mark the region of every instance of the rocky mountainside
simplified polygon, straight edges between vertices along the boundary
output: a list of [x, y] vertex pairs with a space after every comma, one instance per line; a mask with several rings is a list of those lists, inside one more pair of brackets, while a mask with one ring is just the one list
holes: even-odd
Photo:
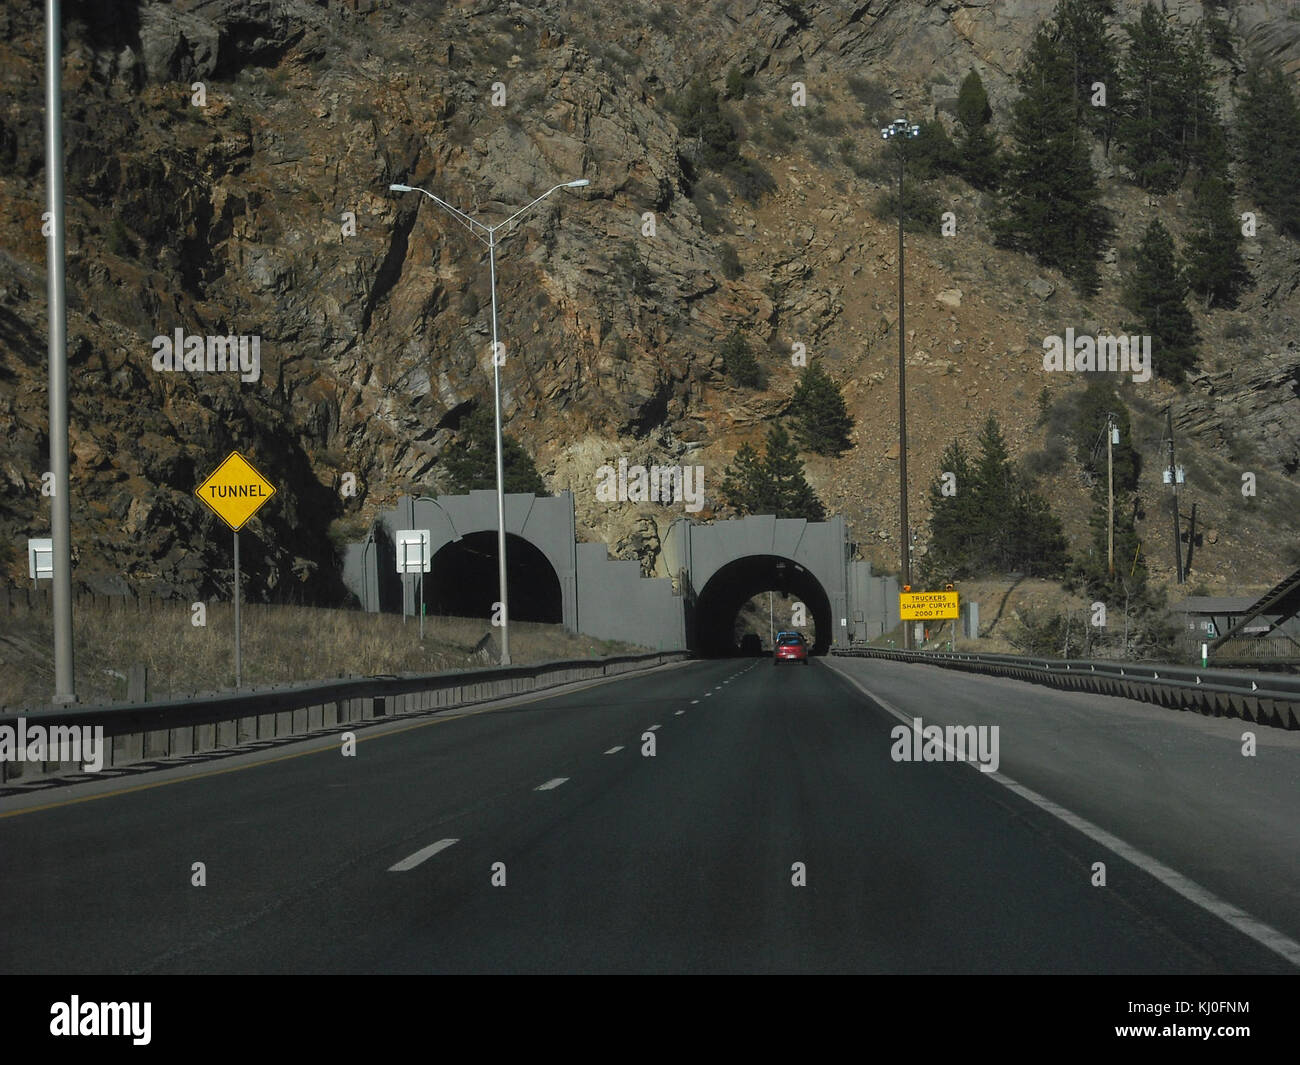
[[[978, 70], [1001, 131], [1015, 93], [1013, 74], [1047, 4], [1030, 0], [726, 0], [705, 4], [185, 0], [64, 3], [64, 69], [73, 530], [78, 580], [101, 589], [129, 586], [194, 597], [229, 583], [229, 536], [192, 493], [230, 448], [242, 449], [280, 490], [242, 539], [251, 598], [338, 597], [336, 550], [402, 493], [440, 490], [439, 458], [471, 404], [491, 396], [491, 304], [486, 250], [424, 196], [389, 192], [394, 181], [428, 189], [491, 225], [561, 181], [586, 177], [589, 187], [557, 191], [505, 236], [497, 257], [506, 428], [532, 452], [550, 489], [574, 491], [581, 534], [657, 571], [659, 540], [682, 507], [598, 501], [598, 466], [613, 462], [703, 465], [710, 517], [727, 462], [787, 409], [797, 376], [789, 355], [799, 343], [839, 381], [856, 422], [853, 449], [836, 461], [808, 456], [809, 477], [831, 510], [844, 512], [865, 557], [897, 563], [896, 229], [870, 209], [893, 176], [877, 127], [900, 114], [951, 122], [960, 80]], [[1180, 237], [1186, 231], [1184, 193], [1150, 198], [1124, 183], [1099, 149], [1096, 160], [1117, 229], [1098, 297], [1081, 302], [1062, 278], [991, 244], [987, 199], [956, 179], [938, 186], [958, 232], [907, 237], [911, 519], [920, 530], [942, 447], [995, 411], [1019, 456], [1052, 447], [1036, 422], [1039, 396], [1080, 386], [1041, 369], [1041, 339], [1066, 327], [1119, 331], [1122, 256], [1155, 213]], [[1199, 315], [1203, 373], [1180, 389], [1154, 381], [1128, 391], [1146, 463], [1150, 538], [1168, 537], [1158, 432], [1170, 404], [1205, 536], [1192, 579], [1266, 586], [1286, 565], [1277, 545], [1300, 513], [1300, 248], [1263, 225], [1248, 251], [1257, 282], [1238, 309]], [[0, 10], [0, 483], [0, 580], [26, 580], [25, 539], [49, 528], [40, 482], [48, 461], [45, 332], [42, 5], [30, 2]], [[699, 73], [719, 84], [733, 66], [745, 77], [745, 97], [728, 102], [745, 156], [771, 175], [772, 189], [752, 204], [730, 180], [704, 170], [667, 104]], [[1286, 0], [1223, 4], [1241, 60], [1261, 54], [1300, 78], [1300, 23]], [[257, 375], [155, 370], [155, 339], [181, 334], [259, 337]], [[1043, 484], [1076, 543], [1087, 540], [1087, 491], [1070, 461], [1044, 465]], [[722, 374], [719, 345], [738, 327], [764, 355], [765, 387], [738, 388]], [[1215, 70], [1227, 114], [1241, 62], [1218, 60]], [[1201, 3], [1169, 2], [1170, 18], [1194, 21]], [[1239, 471], [1258, 474], [1259, 498], [1242, 500]], [[1140, 5], [1118, 0], [1115, 15], [1127, 22]]]

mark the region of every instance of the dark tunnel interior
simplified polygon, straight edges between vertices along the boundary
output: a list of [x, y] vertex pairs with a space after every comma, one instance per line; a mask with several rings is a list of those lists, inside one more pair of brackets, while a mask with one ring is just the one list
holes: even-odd
[[[461, 539], [444, 545], [434, 556], [431, 572], [427, 575], [424, 593], [428, 614], [491, 619], [494, 603], [499, 600], [497, 531], [484, 531], [464, 535]], [[507, 533], [507, 582], [511, 621], [530, 621], [557, 624], [563, 622], [563, 603], [560, 581], [549, 561], [537, 547], [523, 538]]]
[[808, 570], [787, 558], [771, 555], [755, 555], [735, 560], [717, 571], [698, 594], [694, 616], [695, 651], [703, 657], [720, 657], [737, 654], [734, 630], [736, 615], [751, 597], [770, 590], [794, 595], [804, 603], [815, 622], [816, 639], [811, 651], [815, 654], [824, 654], [828, 651], [833, 630], [830, 601], [822, 585]]

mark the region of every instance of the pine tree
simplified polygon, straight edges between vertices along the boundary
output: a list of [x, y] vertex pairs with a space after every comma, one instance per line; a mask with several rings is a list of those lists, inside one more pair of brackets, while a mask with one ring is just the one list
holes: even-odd
[[1236, 115], [1239, 132], [1239, 153], [1243, 164], [1246, 190], [1282, 233], [1300, 238], [1300, 137], [1300, 106], [1288, 78], [1276, 67], [1251, 66], [1243, 79], [1242, 93]]
[[766, 444], [765, 466], [775, 498], [774, 512], [777, 517], [802, 518], [812, 521], [819, 521], [825, 518], [824, 508], [804, 476], [804, 466], [798, 455], [797, 447], [784, 428], [778, 424], [769, 429]]
[[1125, 78], [1117, 132], [1122, 147], [1121, 158], [1138, 186], [1160, 194], [1178, 187], [1191, 167], [1205, 167], [1216, 143], [1221, 143], [1222, 126], [1211, 85], [1211, 71], [1205, 35], [1199, 25], [1180, 34], [1149, 1], [1141, 10], [1138, 20], [1125, 27], [1131, 41], [1124, 66]]
[[746, 514], [773, 514], [778, 517], [797, 518], [819, 521], [825, 518], [825, 509], [804, 476], [804, 469], [794, 444], [786, 430], [778, 424], [769, 429], [764, 456], [760, 457], [754, 448], [747, 443], [740, 448], [732, 465], [726, 466], [721, 493], [729, 505]]
[[959, 166], [958, 152], [942, 124], [935, 120], [921, 122], [916, 136], [910, 140], [906, 147], [905, 169], [908, 175], [923, 181], [932, 180], [945, 174], [958, 172]]
[[[495, 430], [493, 411], [487, 404], [477, 404], [461, 422], [456, 440], [442, 454], [441, 463], [453, 490], [459, 492], [496, 489]], [[504, 491], [519, 493], [547, 494], [544, 483], [531, 458], [519, 443], [503, 431], [502, 446]]]
[[853, 419], [849, 414], [839, 387], [817, 362], [806, 367], [793, 394], [792, 411], [796, 419], [796, 431], [800, 442], [811, 451], [823, 455], [839, 455], [850, 446], [848, 435], [853, 426]]
[[737, 327], [722, 344], [721, 353], [724, 373], [739, 384], [748, 387], [758, 387], [762, 378], [760, 366], [747, 341]]
[[1012, 524], [1017, 498], [1018, 486], [1014, 468], [996, 417], [990, 414], [982, 426], [978, 439], [979, 453], [972, 471], [976, 498], [972, 511], [973, 530], [987, 559], [1002, 569], [1010, 569], [1016, 552], [1013, 547], [1015, 530]]
[[996, 143], [989, 129], [992, 112], [981, 79], [972, 69], [961, 84], [957, 104], [957, 114], [961, 129], [956, 147], [959, 171], [973, 187], [987, 191], [997, 188], [1001, 175], [1001, 164]]
[[1050, 25], [1040, 26], [1017, 76], [1021, 94], [1013, 106], [1011, 128], [1012, 148], [1005, 167], [1001, 209], [993, 227], [999, 243], [1033, 254], [1043, 264], [1056, 267], [1071, 277], [1082, 294], [1092, 294], [1098, 286], [1097, 258], [1109, 233], [1086, 143], [1075, 121], [1071, 63]]
[[[1071, 71], [1071, 83], [1076, 122], [1093, 133], [1103, 136], [1108, 149], [1121, 89], [1115, 57], [1118, 51], [1106, 25], [1107, 4], [1100, 0], [1060, 0], [1053, 16]], [[1098, 83], [1104, 86], [1106, 105], [1093, 106], [1094, 87]]]
[[1177, 383], [1195, 363], [1197, 337], [1191, 314], [1186, 305], [1188, 283], [1184, 272], [1177, 265], [1173, 238], [1157, 217], [1150, 223], [1136, 252], [1134, 264], [1125, 284], [1124, 305], [1138, 316], [1142, 331], [1151, 336], [1153, 371], [1159, 375]]
[[[929, 491], [930, 507], [930, 544], [922, 569], [926, 583], [956, 580], [974, 575], [979, 566], [979, 544], [974, 515], [978, 500], [978, 493], [970, 460], [959, 440], [952, 440], [940, 458], [941, 472], [931, 484]], [[945, 486], [949, 484], [956, 494], [945, 494]], [[945, 476], [948, 472], [954, 476], [952, 482], [945, 482]]]
[[942, 475], [930, 485], [931, 544], [921, 571], [927, 582], [975, 576], [988, 572], [1018, 569], [1046, 577], [1064, 572], [1067, 562], [1065, 541], [1059, 521], [1052, 515], [1048, 503], [1034, 491], [1014, 467], [995, 416], [988, 417], [979, 434], [980, 455], [972, 462], [958, 441], [952, 441], [940, 459], [943, 472], [955, 475], [956, 495], [944, 495]]
[[773, 508], [774, 502], [762, 457], [747, 441], [738, 451], [732, 464], [726, 467], [720, 493], [730, 505], [743, 513], [752, 514], [770, 513]]
[[1194, 186], [1191, 213], [1193, 227], [1186, 250], [1186, 271], [1189, 287], [1203, 298], [1206, 311], [1217, 306], [1235, 307], [1242, 291], [1250, 285], [1252, 280], [1242, 252], [1244, 240], [1233, 204], [1233, 188], [1225, 167], [1219, 166], [1212, 171], [1199, 175]]
[[1180, 153], [1181, 103], [1179, 99], [1179, 42], [1174, 29], [1149, 1], [1142, 7], [1137, 21], [1124, 26], [1130, 42], [1124, 66], [1123, 106], [1117, 126], [1121, 160], [1128, 168], [1138, 187], [1154, 192], [1166, 192], [1176, 187], [1182, 176]]
[[1073, 429], [1078, 463], [1097, 481], [1106, 482], [1106, 442], [1104, 434], [1108, 424], [1108, 416], [1113, 418], [1113, 426], [1119, 430], [1120, 442], [1111, 446], [1114, 482], [1117, 493], [1130, 493], [1137, 490], [1141, 461], [1140, 453], [1132, 446], [1129, 414], [1112, 381], [1106, 377], [1098, 377], [1089, 381], [1078, 401]]
[[695, 77], [677, 101], [674, 109], [679, 121], [679, 129], [684, 137], [701, 140], [703, 165], [719, 170], [739, 158], [739, 143], [735, 128], [721, 109], [718, 91], [710, 86], [703, 77]]

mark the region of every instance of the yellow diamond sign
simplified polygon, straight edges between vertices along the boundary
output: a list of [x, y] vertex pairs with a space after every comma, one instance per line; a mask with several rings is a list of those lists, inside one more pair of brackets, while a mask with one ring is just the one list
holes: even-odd
[[231, 453], [209, 477], [195, 490], [195, 494], [234, 531], [238, 531], [277, 490], [237, 451]]

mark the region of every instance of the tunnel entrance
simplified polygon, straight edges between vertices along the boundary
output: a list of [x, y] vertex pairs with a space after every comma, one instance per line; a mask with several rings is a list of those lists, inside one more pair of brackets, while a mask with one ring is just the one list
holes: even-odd
[[[491, 530], [467, 534], [445, 545], [435, 554], [425, 588], [428, 614], [489, 619], [499, 598], [497, 531]], [[563, 622], [563, 600], [559, 578], [546, 556], [528, 540], [507, 532], [507, 584], [510, 606], [510, 620], [558, 624]]]
[[[695, 605], [695, 651], [704, 658], [738, 654], [737, 619], [748, 602], [761, 593], [771, 591], [788, 595], [805, 605], [809, 623], [803, 626], [790, 626], [788, 613], [777, 628], [798, 628], [811, 639], [813, 654], [824, 654], [829, 650], [833, 629], [829, 597], [818, 579], [804, 567], [785, 557], [773, 555], [754, 555], [734, 560], [719, 569], [699, 592]], [[757, 630], [764, 645], [769, 642], [765, 627]]]

